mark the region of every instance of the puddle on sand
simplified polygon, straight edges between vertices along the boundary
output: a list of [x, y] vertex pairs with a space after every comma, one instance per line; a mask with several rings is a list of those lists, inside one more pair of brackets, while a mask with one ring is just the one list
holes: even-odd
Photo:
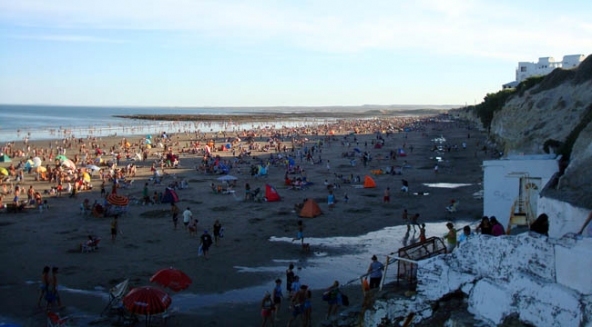
[[[313, 289], [323, 289], [329, 286], [337, 279], [341, 285], [349, 283], [359, 284], [359, 276], [365, 274], [371, 261], [372, 255], [377, 255], [381, 262], [386, 261], [386, 255], [396, 252], [399, 248], [417, 242], [419, 237], [419, 230], [407, 232], [406, 226], [393, 226], [359, 236], [319, 238], [307, 237], [304, 242], [311, 244], [311, 255], [303, 259], [299, 257], [291, 258], [279, 258], [273, 259], [268, 266], [253, 267], [239, 266], [234, 267], [240, 273], [265, 274], [265, 281], [261, 284], [241, 289], [232, 290], [220, 293], [200, 294], [183, 292], [172, 294], [173, 303], [171, 307], [180, 312], [194, 312], [199, 309], [202, 314], [208, 313], [203, 309], [222, 304], [235, 304], [250, 303], [260, 301], [265, 291], [271, 291], [274, 286], [274, 278], [281, 278], [285, 284], [285, 271], [290, 263], [294, 263], [296, 275], [300, 276], [300, 281]], [[108, 298], [107, 290], [98, 287], [93, 290], [82, 290], [65, 287], [61, 287], [60, 292], [67, 292], [87, 297], [97, 297], [106, 302]], [[447, 231], [444, 221], [436, 223], [426, 223], [426, 236], [443, 236]], [[292, 238], [282, 237], [271, 237], [269, 242], [284, 242], [292, 244], [296, 247], [300, 246], [300, 242], [292, 242]], [[388, 282], [396, 281], [396, 266], [392, 265], [385, 275]], [[458, 228], [473, 222], [456, 220], [454, 225]], [[276, 273], [277, 277], [271, 278], [267, 277], [271, 274]], [[26, 282], [32, 284], [35, 282]]]
[[424, 186], [435, 188], [456, 188], [468, 186], [470, 186], [473, 184], [461, 183], [423, 183]]

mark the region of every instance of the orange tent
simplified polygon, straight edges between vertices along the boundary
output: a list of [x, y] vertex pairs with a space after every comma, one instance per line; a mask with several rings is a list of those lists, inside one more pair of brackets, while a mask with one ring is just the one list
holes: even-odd
[[312, 199], [308, 199], [304, 204], [302, 208], [299, 213], [300, 218], [301, 217], [308, 218], [313, 218], [318, 216], [322, 214], [322, 212], [318, 204]]
[[366, 175], [365, 177], [364, 184], [364, 188], [374, 188], [376, 187], [376, 183], [375, 182], [370, 176]]

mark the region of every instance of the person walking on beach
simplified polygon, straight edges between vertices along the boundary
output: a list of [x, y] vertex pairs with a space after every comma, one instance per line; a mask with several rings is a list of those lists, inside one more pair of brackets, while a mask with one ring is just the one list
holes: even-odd
[[[42, 271], [42, 276], [41, 280], [40, 291], [38, 299], [38, 307], [41, 307], [41, 300], [47, 297], [49, 291], [50, 285], [50, 278], [49, 274], [50, 272], [50, 268], [49, 266], [45, 266]], [[48, 304], [49, 306], [49, 302], [48, 300]]]
[[294, 265], [291, 263], [290, 263], [288, 268], [286, 271], [286, 289], [288, 293], [288, 297], [291, 297], [292, 293], [292, 285], [295, 278], [295, 274], [293, 270], [294, 269]]
[[385, 203], [389, 203], [390, 201], [390, 187], [387, 187], [384, 192], [383, 201]]
[[407, 232], [409, 232], [411, 227], [410, 222], [408, 216], [408, 210], [405, 208], [402, 213], [402, 217], [401, 217], [406, 224], [407, 226]]
[[384, 269], [384, 265], [380, 262], [377, 259], [376, 255], [373, 255], [371, 259], [372, 260], [371, 264], [370, 264], [367, 272], [370, 279], [369, 283], [370, 289], [377, 288], [381, 285], [380, 284], [382, 277], [382, 272]]
[[426, 228], [425, 223], [422, 223], [420, 229], [419, 242], [422, 243], [426, 241]]
[[63, 307], [60, 296], [58, 292], [58, 280], [57, 276], [58, 272], [58, 267], [53, 267], [52, 270], [51, 283], [49, 292], [51, 293], [51, 297], [55, 300], [58, 306], [58, 308], [62, 308]]
[[302, 284], [295, 292], [294, 296], [292, 297], [291, 302], [292, 315], [289, 320], [287, 326], [290, 327], [291, 323], [295, 320], [300, 316], [302, 320], [302, 326], [306, 326], [305, 315], [304, 317], [305, 308], [305, 304], [307, 297], [307, 292], [308, 286]]
[[218, 219], [216, 219], [213, 226], [214, 243], [217, 247], [220, 238], [222, 237], [222, 226]]
[[189, 206], [188, 208], [183, 212], [183, 223], [185, 227], [186, 231], [187, 229], [189, 224], [193, 216], [191, 211]]
[[456, 230], [454, 227], [453, 223], [449, 222], [446, 225], [449, 231], [448, 232], [445, 236], [446, 243], [447, 247], [447, 252], [450, 253], [454, 250], [457, 244], [457, 235]]
[[302, 220], [300, 220], [297, 222], [298, 228], [297, 237], [292, 240], [293, 242], [297, 240], [300, 240], [302, 245], [304, 244], [304, 237], [303, 235], [304, 225]]
[[143, 189], [142, 193], [143, 199], [143, 205], [147, 205], [151, 203], [150, 197], [149, 194], [148, 183], [146, 182]]
[[112, 242], [115, 242], [118, 230], [118, 215], [115, 215], [112, 220], [111, 223], [111, 236]]
[[213, 242], [211, 237], [207, 230], [204, 230], [204, 231], [200, 239], [201, 239], [201, 246], [203, 253], [203, 255], [206, 260], [208, 259], [208, 255], [209, 249]]
[[339, 281], [335, 281], [329, 288], [327, 288], [323, 294], [323, 299], [328, 302], [328, 309], [326, 319], [328, 319], [333, 315], [337, 314], [338, 309], [341, 303], [341, 294], [339, 288]]
[[275, 286], [273, 292], [274, 314], [275, 321], [276, 320], [278, 320], [278, 313], [280, 309], [283, 296], [282, 292], [282, 288], [281, 286], [282, 280], [278, 278], [278, 279], [275, 280]]
[[416, 214], [415, 213], [411, 219], [410, 223], [412, 226], [415, 233], [415, 227], [416, 225], [419, 229], [420, 227], [420, 226], [418, 222], [420, 215], [421, 214], [417, 213]]
[[173, 202], [171, 202], [171, 207], [172, 219], [174, 227], [174, 230], [177, 230], [178, 221], [178, 217], [180, 210], [177, 205]]
[[269, 321], [272, 327], [274, 326], [274, 322], [272, 316], [272, 314], [274, 310], [274, 305], [273, 301], [269, 292], [265, 292], [264, 297], [261, 302], [261, 312], [262, 322], [261, 327], [262, 327], [266, 326]]

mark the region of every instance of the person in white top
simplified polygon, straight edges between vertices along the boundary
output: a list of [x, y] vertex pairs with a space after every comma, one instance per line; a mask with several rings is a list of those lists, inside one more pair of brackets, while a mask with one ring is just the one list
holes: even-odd
[[186, 230], [193, 216], [191, 211], [189, 207], [187, 207], [187, 208], [183, 213], [183, 222]]

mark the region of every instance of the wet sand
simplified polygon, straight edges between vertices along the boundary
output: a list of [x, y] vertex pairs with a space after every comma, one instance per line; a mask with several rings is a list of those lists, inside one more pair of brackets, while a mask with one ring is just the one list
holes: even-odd
[[[173, 295], [172, 308], [177, 311], [170, 325], [258, 326], [261, 322], [259, 304], [265, 290], [272, 291], [274, 279], [281, 278], [285, 284], [285, 270], [290, 262], [294, 263], [303, 283], [313, 287], [313, 326], [323, 323], [327, 304], [321, 301], [320, 290], [336, 278], [343, 284], [366, 272], [373, 250], [372, 233], [388, 227], [393, 235], [392, 245], [375, 249], [380, 260], [403, 245], [405, 228], [401, 216], [403, 208], [421, 215], [420, 222], [428, 223], [427, 236], [441, 236], [445, 222], [454, 218], [459, 224], [478, 219], [482, 212], [482, 201], [473, 198], [473, 194], [481, 189], [481, 161], [486, 157], [477, 150], [485, 137], [459, 122], [425, 122], [417, 130], [397, 133], [385, 138], [385, 147], [376, 150], [371, 143], [376, 138], [369, 127], [357, 134], [357, 144], [353, 145], [353, 135], [349, 136], [350, 147], [341, 143], [344, 134], [350, 134], [352, 126], [331, 129], [335, 134], [328, 143], [324, 133], [308, 132], [306, 145], [310, 148], [318, 140], [325, 141], [321, 153], [323, 164], [310, 164], [296, 159], [296, 165], [302, 165], [311, 184], [306, 190], [290, 190], [284, 184], [285, 167], [271, 165], [267, 177], [254, 177], [249, 174], [250, 165], [258, 162], [251, 158], [229, 172], [240, 179], [234, 195], [214, 194], [209, 185], [219, 177], [195, 170], [202, 157], [187, 153], [180, 154], [181, 168], [164, 170], [169, 174], [160, 185], [152, 184], [150, 167], [159, 148], [152, 149], [148, 162], [137, 162], [138, 170], [131, 188], [117, 191], [133, 198], [141, 198], [144, 183], [148, 180], [150, 193], [161, 191], [176, 178], [188, 180], [189, 188], [177, 191], [180, 199], [179, 208], [189, 207], [198, 219], [198, 235], [205, 229], [212, 230], [214, 219], [220, 219], [226, 233], [218, 246], [212, 246], [209, 260], [197, 256], [198, 236], [191, 236], [181, 225], [174, 231], [168, 204], [149, 206], [130, 204], [127, 214], [119, 219], [120, 233], [113, 243], [110, 239], [110, 218], [98, 218], [80, 213], [80, 205], [84, 199], [101, 200], [98, 181], [93, 180], [93, 190], [80, 192], [77, 198], [48, 197], [50, 209], [42, 214], [33, 208], [24, 213], [12, 214], [1, 213], [0, 258], [5, 268], [0, 273], [0, 297], [6, 299], [0, 309], [0, 321], [15, 321], [26, 326], [38, 326], [45, 321], [44, 311], [37, 308], [36, 303], [41, 270], [46, 265], [60, 267], [61, 295], [65, 308], [59, 312], [85, 322], [94, 321], [96, 325], [110, 325], [110, 320], [98, 316], [107, 302], [107, 289], [127, 277], [133, 286], [148, 285], [151, 275], [158, 270], [170, 266], [183, 270], [194, 280], [188, 289]], [[293, 206], [305, 198], [316, 199], [324, 214], [305, 221], [305, 237], [310, 238], [311, 252], [303, 253], [298, 242], [290, 241], [296, 235], [298, 218]], [[246, 202], [242, 200], [245, 182], [253, 189], [270, 183], [283, 198], [278, 202]], [[340, 182], [334, 175], [373, 176], [378, 187], [367, 189]], [[102, 238], [99, 250], [91, 253], [80, 253], [77, 248], [90, 232]], [[341, 155], [356, 148], [372, 153], [373, 159], [366, 168], [358, 156], [356, 166]], [[457, 144], [460, 149], [438, 154], [432, 151], [435, 138], [444, 136], [449, 144]], [[402, 164], [407, 162], [402, 175], [372, 175], [371, 170]], [[338, 202], [334, 208], [328, 208], [326, 180], [340, 184], [334, 191]], [[191, 134], [173, 134], [175, 152], [196, 138]], [[346, 289], [353, 306], [361, 301], [360, 284], [354, 282]], [[34, 182], [32, 175], [25, 175], [24, 188], [32, 185], [39, 190], [48, 189], [53, 185], [47, 182]], [[457, 188], [429, 187], [423, 183], [466, 183], [471, 185]], [[458, 214], [449, 217], [445, 210], [451, 199], [460, 201]], [[411, 192], [430, 193], [417, 196], [399, 191], [403, 178], [409, 181]], [[290, 316], [285, 299], [277, 323], [286, 324]], [[390, 152], [403, 147], [409, 155], [395, 159], [385, 159]], [[106, 148], [121, 142], [121, 138], [103, 138]], [[390, 203], [383, 203], [383, 193], [388, 186], [391, 191]], [[442, 156], [437, 175], [433, 170], [436, 156]], [[315, 271], [330, 271], [332, 264], [336, 273], [319, 276]], [[253, 152], [252, 156], [269, 157], [271, 152]], [[131, 144], [143, 142], [141, 137], [128, 137]], [[224, 158], [233, 155], [228, 151], [213, 153]], [[333, 237], [353, 237], [342, 244]], [[264, 144], [267, 137], [258, 137], [257, 143]], [[349, 197], [349, 203], [343, 203], [345, 192]], [[395, 281], [387, 274], [387, 284]], [[462, 150], [461, 143], [467, 142], [467, 149]], [[326, 166], [326, 160], [330, 160], [330, 171]]]

